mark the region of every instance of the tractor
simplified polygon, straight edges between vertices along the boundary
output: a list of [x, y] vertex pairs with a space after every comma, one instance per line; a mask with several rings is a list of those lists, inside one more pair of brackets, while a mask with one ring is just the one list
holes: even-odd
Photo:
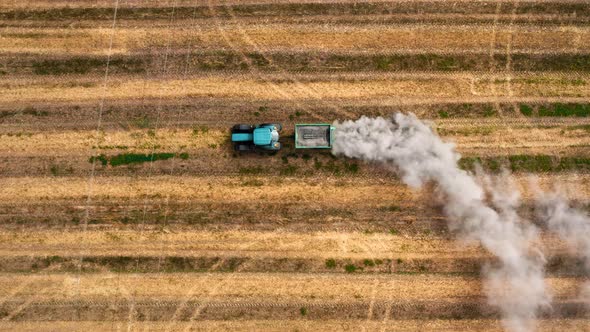
[[[275, 123], [267, 123], [258, 125], [238, 124], [234, 125], [231, 131], [231, 140], [236, 151], [251, 151], [256, 150], [277, 151], [282, 147], [279, 141], [279, 133], [282, 129], [282, 125]], [[329, 124], [295, 124], [295, 149], [330, 149], [333, 143], [335, 127]]]
[[231, 141], [233, 142], [235, 151], [253, 151], [259, 149], [259, 150], [274, 151], [280, 150], [281, 146], [279, 139], [279, 133], [283, 127], [279, 124], [266, 123], [266, 124], [255, 125], [241, 124], [237, 124], [232, 127], [231, 134]]

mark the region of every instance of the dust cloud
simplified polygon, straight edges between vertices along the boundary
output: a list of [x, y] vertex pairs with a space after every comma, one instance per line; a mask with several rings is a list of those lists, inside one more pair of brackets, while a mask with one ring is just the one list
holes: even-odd
[[[585, 212], [572, 206], [564, 193], [559, 189], [549, 192], [542, 192], [537, 185], [533, 184], [536, 194], [536, 206], [537, 216], [540, 221], [546, 224], [547, 228], [558, 235], [562, 240], [566, 242], [570, 249], [583, 259], [586, 271], [590, 274], [590, 216]], [[587, 281], [580, 293], [580, 298], [590, 307], [590, 282]]]
[[511, 331], [530, 331], [536, 329], [536, 318], [541, 310], [550, 306], [551, 297], [544, 282], [544, 258], [540, 250], [534, 244], [537, 238], [537, 229], [532, 224], [522, 221], [518, 214], [519, 193], [508, 186], [490, 183], [482, 183], [473, 175], [459, 168], [458, 163], [460, 156], [455, 150], [453, 144], [444, 142], [428, 126], [413, 115], [397, 113], [392, 119], [363, 117], [355, 121], [336, 122], [335, 139], [333, 149], [334, 154], [383, 164], [394, 169], [404, 183], [414, 188], [419, 188], [431, 182], [436, 186], [436, 194], [443, 203], [449, 229], [458, 235], [463, 240], [479, 242], [483, 247], [497, 257], [498, 263], [483, 268], [485, 287], [489, 303], [499, 308], [505, 328]]

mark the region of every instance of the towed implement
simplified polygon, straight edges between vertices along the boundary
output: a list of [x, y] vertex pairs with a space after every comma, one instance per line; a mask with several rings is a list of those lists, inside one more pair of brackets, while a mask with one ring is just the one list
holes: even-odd
[[306, 149], [310, 148], [317, 149], [330, 149], [332, 146], [335, 127], [328, 124], [295, 124], [295, 147], [299, 149]]

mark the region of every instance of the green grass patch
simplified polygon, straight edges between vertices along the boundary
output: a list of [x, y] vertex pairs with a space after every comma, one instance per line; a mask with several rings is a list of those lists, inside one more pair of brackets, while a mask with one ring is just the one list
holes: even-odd
[[[53, 75], [76, 74], [87, 74], [96, 70], [104, 71], [106, 67], [107, 59], [96, 57], [76, 57], [63, 60], [61, 59], [52, 59], [36, 61], [32, 61], [32, 69], [34, 74], [39, 75]], [[114, 58], [109, 61], [109, 73], [115, 73], [136, 74], [145, 72], [145, 60], [138, 58]]]
[[584, 157], [564, 157], [545, 155], [511, 155], [509, 156], [489, 157], [485, 158], [477, 157], [464, 157], [459, 162], [459, 166], [463, 169], [473, 171], [476, 164], [481, 165], [484, 170], [494, 172], [499, 172], [503, 167], [513, 172], [524, 172], [535, 173], [550, 172], [573, 171], [585, 171], [590, 170], [590, 158]]
[[377, 70], [381, 70], [384, 71], [389, 70], [389, 67], [392, 61], [387, 57], [385, 56], [377, 56], [379, 57], [374, 58], [375, 67]]
[[50, 167], [50, 171], [53, 176], [59, 176], [68, 174], [72, 174], [74, 171], [74, 170], [72, 166], [58, 165], [53, 165]]
[[561, 158], [558, 165], [556, 170], [560, 171], [581, 170], [590, 170], [590, 158], [576, 157], [567, 157], [565, 158]]
[[260, 166], [255, 166], [251, 167], [241, 167], [238, 172], [242, 175], [256, 175], [264, 173], [266, 171]]
[[[427, 108], [431, 117], [442, 119], [459, 117], [464, 118], [498, 117], [500, 112], [504, 114], [514, 114], [514, 104], [510, 103], [501, 103], [497, 104], [483, 103], [475, 104], [454, 104], [440, 105]], [[590, 103], [549, 103], [543, 104], [521, 103], [517, 105], [518, 112], [527, 117], [590, 117]], [[411, 109], [402, 109], [404, 111], [411, 111]]]
[[438, 114], [440, 118], [449, 118], [449, 113], [446, 111], [439, 111]]
[[510, 164], [510, 169], [514, 172], [518, 171], [537, 172], [548, 172], [553, 170], [553, 157], [546, 155], [515, 155], [507, 157]]
[[50, 169], [50, 173], [51, 172], [53, 176], [58, 176], [59, 174], [59, 167], [56, 165], [52, 165]]
[[292, 176], [296, 174], [298, 169], [298, 167], [293, 165], [287, 165], [280, 170], [280, 175], [287, 176]]
[[483, 116], [486, 117], [492, 117], [497, 115], [497, 111], [490, 105], [486, 105], [484, 108], [484, 112]]
[[382, 206], [378, 209], [381, 211], [388, 212], [397, 212], [401, 211], [401, 207], [400, 207], [396, 205], [384, 205], [386, 206]]
[[323, 165], [322, 161], [321, 161], [316, 158], [314, 158], [314, 168], [317, 170], [321, 170], [323, 166]]
[[325, 264], [327, 268], [332, 269], [336, 267], [336, 261], [333, 259], [326, 259]]
[[33, 107], [27, 107], [22, 110], [22, 114], [27, 115], [29, 115], [37, 117], [47, 116], [50, 114], [46, 111], [40, 111]]
[[458, 165], [461, 169], [468, 170], [474, 170], [476, 164], [482, 164], [482, 159], [479, 157], [464, 157], [459, 160]]
[[243, 186], [246, 186], [259, 187], [264, 185], [264, 182], [258, 179], [251, 179], [249, 180], [244, 181], [240, 184]]
[[173, 153], [157, 153], [149, 154], [127, 153], [112, 156], [108, 156], [101, 154], [97, 156], [93, 156], [88, 159], [90, 163], [100, 162], [104, 167], [108, 164], [114, 167], [123, 165], [134, 164], [157, 161], [158, 160], [167, 160], [176, 157], [183, 159], [188, 159], [188, 154], [186, 153], [177, 154]]
[[485, 158], [483, 159], [479, 157], [464, 157], [459, 160], [458, 164], [460, 168], [473, 171], [475, 169], [475, 165], [478, 164], [482, 166], [486, 170], [494, 172], [499, 172], [502, 168], [502, 166], [508, 166], [506, 161], [502, 158]]
[[341, 169], [339, 165], [333, 160], [329, 160], [323, 167], [323, 171], [324, 170], [335, 175], [340, 175]]
[[144, 116], [132, 120], [132, 124], [136, 127], [143, 129], [151, 128], [153, 126], [152, 123], [151, 119], [146, 116]]
[[108, 162], [108, 158], [103, 154], [101, 154], [97, 156], [93, 156], [89, 158], [89, 162], [92, 163], [99, 162], [104, 166], [106, 166]]
[[491, 127], [469, 127], [471, 128], [452, 129], [438, 128], [437, 133], [442, 136], [485, 136], [489, 135], [493, 133], [495, 129]]
[[346, 172], [354, 174], [358, 173], [359, 169], [359, 168], [358, 164], [354, 163], [346, 163], [345, 161], [344, 166], [344, 168]]
[[462, 65], [457, 62], [455, 57], [449, 56], [439, 56], [439, 58], [435, 60], [435, 65], [439, 70], [446, 71], [456, 70], [461, 66], [459, 65]]
[[344, 268], [347, 273], [352, 273], [356, 272], [359, 268], [353, 264], [346, 264]]
[[109, 158], [109, 164], [112, 166], [118, 166], [130, 164], [149, 162], [160, 160], [164, 160], [171, 159], [177, 155], [173, 153], [163, 153], [145, 154], [127, 153], [125, 154], [121, 154], [113, 156]]
[[194, 136], [196, 136], [203, 135], [208, 133], [209, 129], [207, 126], [201, 125], [202, 126], [197, 126], [193, 127], [192, 134]]
[[574, 126], [568, 126], [564, 128], [564, 130], [569, 131], [578, 130], [582, 130], [590, 133], [590, 125], [576, 125]]
[[525, 116], [529, 117], [533, 115], [533, 108], [529, 105], [524, 104], [520, 104], [519, 107], [521, 114], [525, 115]]
[[122, 145], [121, 145], [100, 145], [96, 146], [92, 146], [92, 149], [107, 150], [126, 150], [130, 147]]
[[539, 107], [539, 116], [544, 117], [588, 117], [590, 114], [590, 104], [583, 104], [561, 103], [558, 103], [550, 105], [543, 105]]

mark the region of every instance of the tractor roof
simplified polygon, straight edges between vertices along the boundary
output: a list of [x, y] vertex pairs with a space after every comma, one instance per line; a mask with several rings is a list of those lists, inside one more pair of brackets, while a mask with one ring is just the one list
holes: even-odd
[[254, 130], [253, 136], [254, 136], [253, 140], [255, 145], [259, 145], [261, 146], [266, 145], [270, 145], [272, 140], [271, 129], [266, 127], [261, 127], [263, 128], [258, 128]]

